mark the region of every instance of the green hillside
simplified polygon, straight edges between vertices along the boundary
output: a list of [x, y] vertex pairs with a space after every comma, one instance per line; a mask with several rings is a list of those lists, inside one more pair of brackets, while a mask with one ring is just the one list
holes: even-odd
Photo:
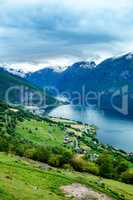
[[124, 194], [127, 200], [132, 200], [133, 194], [133, 186], [122, 183], [116, 181], [105, 179], [102, 180], [104, 184], [104, 188], [98, 184], [99, 178], [95, 176], [63, 170], [53, 168], [47, 168], [47, 166], [41, 164], [36, 162], [32, 162], [31, 160], [21, 159], [12, 155], [8, 155], [4, 153], [0, 153], [0, 199], [3, 200], [42, 200], [48, 200], [52, 198], [54, 200], [63, 200], [67, 199], [61, 191], [59, 187], [66, 185], [70, 185], [73, 183], [80, 183], [90, 188], [94, 188], [94, 191], [98, 190], [102, 192], [106, 192], [107, 194], [111, 195], [119, 193]]
[[[133, 186], [131, 185], [133, 182], [133, 163], [132, 158], [128, 154], [121, 150], [116, 150], [106, 145], [101, 144], [96, 137], [96, 127], [92, 125], [85, 125], [78, 122], [54, 118], [41, 118], [30, 113], [7, 105], [7, 104], [1, 102], [0, 105], [0, 180], [0, 200], [16, 200], [20, 199], [27, 200], [33, 199], [48, 200], [51, 198], [54, 200], [58, 199], [60, 200], [67, 199], [60, 188], [66, 185], [72, 188], [72, 184], [80, 183], [82, 187], [90, 188], [95, 198], [88, 198], [91, 199], [100, 199], [95, 196], [101, 192], [116, 199], [125, 200], [132, 200], [133, 194]], [[106, 200], [111, 200], [107, 196]]]
[[[3, 70], [0, 70], [0, 100], [6, 100], [6, 93], [8, 90], [9, 89], [13, 87], [18, 87], [19, 89], [15, 90], [17, 89], [12, 90], [12, 92], [10, 92], [9, 99], [11, 102], [12, 103], [17, 103], [15, 104], [23, 103], [27, 100], [26, 97], [27, 93], [29, 98], [30, 94], [35, 95], [35, 98], [33, 99], [33, 103], [37, 104], [40, 100], [39, 98], [41, 94], [41, 97], [43, 97], [45, 102], [42, 102], [42, 104], [45, 103], [47, 105], [54, 104], [56, 102], [55, 99], [50, 96], [45, 94], [42, 90], [35, 86], [30, 83], [24, 79], [20, 77], [13, 75]], [[21, 99], [23, 99], [23, 102], [21, 102]]]

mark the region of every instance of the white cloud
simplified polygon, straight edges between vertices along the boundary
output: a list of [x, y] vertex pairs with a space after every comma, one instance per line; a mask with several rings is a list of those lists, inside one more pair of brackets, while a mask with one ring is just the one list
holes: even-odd
[[61, 0], [25, 0], [21, 1], [15, 0], [5, 0], [1, 2], [0, 13], [0, 62], [3, 63], [5, 62], [10, 64], [15, 63], [21, 64], [22, 68], [27, 65], [30, 68], [35, 69], [45, 65], [65, 65], [80, 60], [87, 60], [93, 58], [100, 58], [100, 60], [105, 57], [115, 55], [124, 52], [132, 50], [133, 36], [133, 28], [132, 24], [133, 16], [132, 12], [133, 8], [133, 0], [120, 0], [117, 2], [114, 0], [109, 1], [105, 0], [78, 0]]

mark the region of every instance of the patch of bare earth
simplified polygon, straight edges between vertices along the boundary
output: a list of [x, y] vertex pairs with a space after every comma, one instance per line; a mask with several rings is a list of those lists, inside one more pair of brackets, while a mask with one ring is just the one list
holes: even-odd
[[74, 183], [74, 184], [66, 186], [62, 186], [61, 188], [62, 192], [67, 196], [65, 197], [70, 197], [70, 198], [74, 197], [77, 200], [114, 200], [110, 197], [109, 197], [105, 194], [98, 192], [95, 191], [91, 188], [89, 188], [80, 184], [76, 183]]

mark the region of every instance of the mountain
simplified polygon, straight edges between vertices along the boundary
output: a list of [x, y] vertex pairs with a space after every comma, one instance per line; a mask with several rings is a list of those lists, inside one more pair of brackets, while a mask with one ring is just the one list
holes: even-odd
[[[85, 78], [86, 73], [87, 73], [94, 69], [96, 65], [95, 62], [83, 62], [85, 61], [76, 63], [69, 67], [62, 70], [55, 69], [50, 67], [49, 68], [45, 68], [41, 70], [31, 73], [30, 73], [26, 75], [26, 79], [31, 82], [40, 87], [55, 87], [58, 89], [63, 91], [68, 89], [69, 88], [68, 84], [76, 81], [76, 78], [78, 82], [79, 80], [80, 79]], [[80, 85], [79, 82], [78, 84]]]
[[56, 71], [52, 68], [45, 68], [43, 69], [32, 73], [28, 73], [26, 76], [26, 79], [30, 82], [31, 82], [36, 85], [40, 87], [53, 86], [55, 86], [60, 76], [60, 72]]
[[26, 76], [26, 79], [38, 86], [43, 87], [50, 86], [54, 86], [58, 88], [59, 90], [63, 91], [67, 91], [80, 90], [83, 85], [87, 88], [85, 89], [103, 90], [117, 88], [118, 86], [122, 86], [123, 84], [127, 84], [132, 85], [133, 81], [133, 53], [129, 53], [122, 56], [110, 58], [105, 60], [99, 64], [97, 65], [93, 62], [80, 62], [76, 63], [71, 66], [70, 66], [65, 70], [61, 72], [56, 71], [50, 68], [44, 68], [43, 70], [37, 71]]
[[[121, 90], [124, 86], [128, 87], [128, 89], [127, 93], [129, 93], [130, 110], [133, 112], [133, 109], [131, 105], [132, 104], [132, 100], [133, 76], [133, 52], [117, 57], [114, 57], [107, 59], [100, 63], [101, 64], [96, 65], [95, 62], [79, 62], [74, 64], [63, 71], [61, 72], [56, 72], [53, 70], [49, 69], [45, 69], [41, 70], [41, 74], [40, 76], [40, 71], [35, 72], [29, 76], [26, 77], [29, 81], [41, 87], [45, 87], [50, 86], [54, 87], [58, 89], [59, 93], [69, 92], [70, 94], [70, 98], [73, 99], [75, 98], [75, 91], [80, 93], [80, 95], [84, 98], [83, 96], [84, 95], [91, 91], [98, 93], [103, 93], [102, 99], [103, 101], [102, 105], [107, 109], [111, 109], [111, 97], [117, 90]], [[116, 102], [120, 105], [120, 100], [119, 98], [115, 98]], [[83, 94], [83, 89], [85, 90]]]
[[3, 70], [8, 72], [14, 75], [16, 75], [23, 78], [25, 77], [25, 72], [24, 72], [20, 69], [15, 69], [11, 67], [9, 66], [11, 65], [6, 65], [4, 66], [0, 66], [0, 69], [4, 69]]
[[35, 105], [40, 105], [40, 100], [41, 102], [41, 107], [45, 102], [45, 106], [48, 105], [52, 105], [57, 101], [52, 97], [50, 96], [45, 93], [38, 87], [33, 85], [23, 78], [20, 77], [12, 74], [4, 70], [5, 69], [0, 68], [0, 100], [8, 101], [8, 103], [19, 104], [29, 105], [31, 103]]

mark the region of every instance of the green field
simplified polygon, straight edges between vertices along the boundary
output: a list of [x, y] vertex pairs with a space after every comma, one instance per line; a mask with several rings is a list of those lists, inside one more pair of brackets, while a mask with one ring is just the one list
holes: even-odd
[[132, 200], [133, 194], [133, 186], [111, 180], [102, 179], [105, 184], [105, 188], [100, 187], [96, 182], [99, 178], [95, 176], [87, 174], [84, 174], [56, 169], [53, 168], [47, 169], [44, 164], [43, 170], [39, 167], [40, 163], [35, 162], [28, 160], [21, 159], [12, 155], [8, 155], [4, 153], [0, 153], [0, 200], [37, 200], [35, 199], [42, 200], [50, 200], [48, 199], [57, 200], [61, 200], [66, 199], [64, 195], [60, 190], [60, 187], [64, 185], [69, 185], [73, 183], [81, 183], [90, 187], [90, 186], [104, 192], [108, 192], [107, 190], [108, 186], [112, 191], [116, 193], [123, 194], [127, 200]]
[[24, 122], [18, 123], [16, 130], [16, 133], [20, 135], [22, 137], [29, 141], [33, 142], [35, 144], [41, 144], [58, 145], [62, 145], [64, 140], [65, 132], [58, 126], [57, 126], [54, 124], [50, 126], [49, 127], [49, 123], [45, 121], [29, 120], [25, 120]]

